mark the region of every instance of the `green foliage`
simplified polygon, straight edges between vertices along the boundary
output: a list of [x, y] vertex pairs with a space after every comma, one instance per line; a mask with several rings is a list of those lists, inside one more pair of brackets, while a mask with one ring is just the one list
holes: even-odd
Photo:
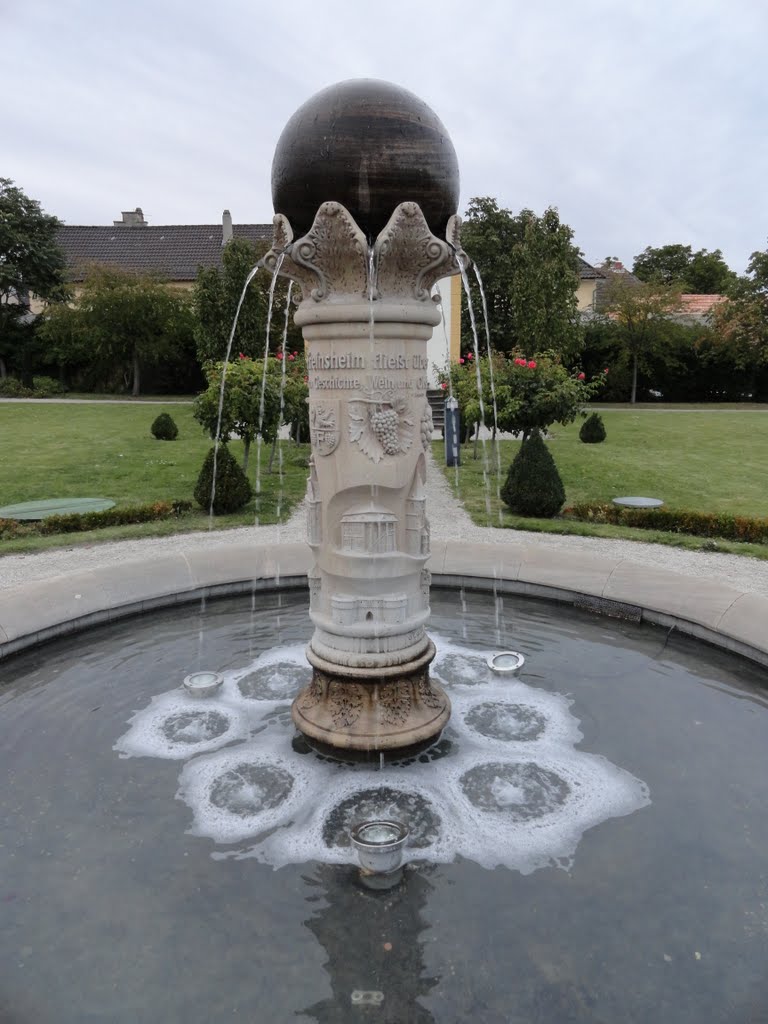
[[43, 212], [39, 203], [31, 199], [9, 179], [0, 177], [0, 363], [7, 363], [20, 373], [26, 386], [31, 385], [31, 367], [35, 343], [32, 317], [29, 310], [30, 296], [52, 301], [66, 297], [67, 291], [64, 281], [65, 258], [57, 243], [57, 234], [60, 224], [57, 218]]
[[636, 402], [638, 370], [640, 358], [653, 351], [662, 351], [669, 332], [670, 317], [681, 310], [681, 294], [679, 289], [670, 285], [655, 283], [638, 283], [626, 275], [612, 274], [601, 300], [600, 313], [611, 320], [616, 335], [629, 357], [632, 369], [630, 401]]
[[172, 417], [166, 413], [161, 413], [153, 422], [151, 426], [151, 432], [156, 439], [163, 440], [175, 440], [178, 435], [178, 428]]
[[31, 199], [9, 179], [0, 178], [0, 305], [19, 300], [26, 304], [31, 293], [45, 300], [62, 294], [65, 260], [56, 238], [61, 223], [56, 217], [43, 213], [39, 202]]
[[46, 398], [66, 393], [66, 388], [61, 382], [46, 376], [34, 376], [31, 380], [31, 387], [26, 385], [18, 378], [9, 376], [0, 380], [0, 396], [4, 397], [27, 398]]
[[530, 438], [523, 442], [511, 465], [505, 482], [501, 490], [501, 496], [506, 505], [515, 513], [526, 516], [550, 518], [558, 514], [565, 500], [565, 490], [553, 458], [539, 432], [534, 432]]
[[35, 397], [42, 398], [55, 396], [65, 394], [67, 390], [66, 386], [60, 381], [49, 376], [39, 375], [35, 375], [32, 379], [33, 390]]
[[[194, 404], [194, 415], [212, 439], [216, 440], [218, 426], [218, 440], [225, 441], [234, 435], [244, 441], [243, 470], [247, 471], [251, 445], [259, 435], [265, 443], [275, 443], [282, 420], [295, 426], [302, 423], [302, 436], [308, 437], [307, 404], [308, 391], [304, 370], [304, 361], [295, 350], [283, 360], [282, 353], [267, 360], [266, 367], [263, 360], [252, 360], [241, 353], [237, 359], [227, 365], [220, 423], [219, 409], [223, 363], [206, 365], [207, 390], [197, 397]], [[285, 384], [281, 409], [281, 381], [284, 376]]]
[[[572, 243], [573, 231], [561, 222], [557, 211], [550, 207], [540, 217], [528, 209], [516, 214], [499, 207], [495, 199], [481, 196], [470, 201], [462, 228], [462, 245], [481, 271], [487, 303], [491, 347], [494, 352], [509, 352], [516, 349], [535, 351], [553, 350], [565, 358], [573, 357], [581, 348], [582, 336], [577, 299], [579, 249]], [[471, 279], [471, 289], [478, 322], [482, 319], [482, 305], [477, 285]], [[463, 338], [470, 339], [468, 314], [463, 311]]]
[[[207, 510], [211, 509], [214, 515], [223, 515], [237, 511], [249, 502], [253, 496], [253, 490], [243, 471], [229, 451], [226, 444], [222, 443], [217, 447], [211, 448], [205, 459], [194, 490], [194, 496], [199, 505]], [[215, 489], [214, 486], [214, 463], [215, 465]]]
[[563, 511], [564, 516], [584, 521], [674, 532], [705, 537], [714, 537], [750, 543], [768, 543], [768, 517], [760, 518], [736, 515], [724, 512], [711, 513], [667, 508], [649, 509], [639, 509], [623, 508], [612, 504], [592, 503], [580, 503]]
[[749, 372], [752, 383], [750, 389], [754, 395], [758, 393], [757, 376], [760, 369], [768, 366], [768, 250], [752, 252], [745, 277], [740, 280], [728, 300], [715, 306], [711, 317], [717, 345], [737, 367]]
[[[195, 338], [198, 358], [202, 364], [224, 360], [234, 318], [246, 279], [262, 254], [248, 239], [234, 238], [222, 249], [222, 268], [199, 268], [193, 299], [196, 316]], [[268, 305], [261, 280], [268, 277], [266, 270], [260, 270], [251, 284], [242, 305], [233, 344], [233, 351], [256, 357], [263, 348], [263, 339]]]
[[[234, 238], [223, 248], [221, 268], [199, 268], [193, 299], [197, 322], [195, 333], [198, 358], [201, 364], [221, 361], [225, 358], [236, 311], [248, 276], [264, 253], [266, 246], [257, 247], [246, 239]], [[254, 359], [263, 358], [266, 346], [266, 327], [272, 274], [262, 267], [252, 280], [242, 304], [230, 355], [239, 353]], [[274, 353], [279, 349], [285, 322], [287, 281], [279, 277], [275, 283], [269, 350]], [[303, 348], [300, 330], [290, 321], [288, 325], [288, 351]]]
[[35, 397], [33, 389], [24, 385], [20, 379], [11, 376], [0, 379], [0, 396], [12, 398], [26, 398]]
[[[520, 434], [525, 438], [535, 431], [545, 431], [554, 423], [565, 425], [575, 420], [584, 404], [594, 399], [603, 386], [605, 374], [596, 375], [589, 381], [582, 372], [568, 370], [554, 352], [540, 352], [528, 359], [518, 350], [513, 350], [508, 357], [500, 353], [493, 354], [493, 389], [491, 385], [491, 369], [487, 357], [480, 360], [481, 388], [485, 425], [494, 427], [494, 394], [496, 409], [496, 425], [499, 431]], [[469, 352], [450, 368], [453, 395], [458, 400], [462, 422], [469, 433], [481, 418], [480, 402], [474, 356]], [[444, 384], [448, 375], [441, 374]]]
[[47, 310], [38, 334], [49, 350], [49, 355], [63, 366], [87, 362], [95, 374], [115, 389], [130, 383], [134, 397], [140, 394], [142, 369], [187, 361], [192, 357], [194, 317], [189, 299], [184, 293], [151, 277], [134, 275], [115, 268], [95, 267], [87, 276], [74, 306]]
[[592, 412], [583, 423], [579, 432], [579, 437], [582, 442], [590, 444], [601, 443], [606, 439], [606, 430], [602, 418], [598, 412]]
[[655, 248], [649, 246], [634, 259], [633, 272], [641, 281], [671, 286], [685, 293], [704, 294], [726, 294], [736, 283], [736, 275], [726, 264], [719, 249], [709, 253], [705, 248], [693, 253], [691, 245], [671, 244]]

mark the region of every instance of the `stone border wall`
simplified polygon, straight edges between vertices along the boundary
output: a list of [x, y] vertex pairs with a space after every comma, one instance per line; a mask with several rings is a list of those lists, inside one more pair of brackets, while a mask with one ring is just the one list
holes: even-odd
[[[689, 577], [616, 558], [522, 544], [489, 545], [436, 540], [428, 564], [435, 586], [464, 587], [508, 594], [515, 593], [589, 607], [598, 612], [669, 626], [768, 666], [768, 598], [731, 589], [718, 581]], [[245, 544], [209, 551], [196, 549], [60, 576], [0, 591], [0, 659], [37, 643], [130, 615], [208, 597], [270, 589], [274, 587], [305, 588], [312, 555], [304, 542], [269, 546]]]

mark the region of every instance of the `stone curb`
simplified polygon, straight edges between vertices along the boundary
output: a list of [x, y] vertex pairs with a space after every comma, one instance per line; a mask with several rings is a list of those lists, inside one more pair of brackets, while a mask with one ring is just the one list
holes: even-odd
[[[608, 615], [652, 622], [690, 634], [768, 666], [768, 598], [739, 591], [715, 581], [692, 578], [616, 558], [525, 544], [494, 545], [436, 540], [428, 563], [435, 585], [460, 586], [500, 593], [516, 593], [580, 605]], [[200, 598], [270, 589], [274, 587], [304, 588], [312, 554], [304, 542], [274, 545], [242, 544], [213, 551], [196, 549], [68, 574], [0, 591], [0, 658], [52, 638], [160, 607], [191, 602]]]

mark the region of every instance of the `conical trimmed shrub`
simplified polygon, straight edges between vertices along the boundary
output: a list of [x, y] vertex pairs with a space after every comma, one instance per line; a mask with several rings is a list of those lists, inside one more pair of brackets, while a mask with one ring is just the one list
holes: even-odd
[[579, 434], [580, 440], [585, 443], [600, 443], [605, 440], [606, 436], [605, 426], [599, 413], [593, 412], [584, 422], [581, 427]]
[[165, 440], [175, 440], [178, 435], [178, 428], [171, 416], [166, 413], [161, 413], [153, 422], [151, 426], [151, 432], [156, 439]]
[[511, 511], [524, 516], [551, 518], [559, 512], [565, 500], [565, 490], [553, 458], [539, 433], [534, 433], [529, 439], [523, 442], [509, 469], [506, 481], [500, 495]]
[[[241, 467], [229, 451], [226, 444], [221, 444], [216, 455], [216, 484], [213, 503], [213, 512], [216, 516], [237, 511], [250, 501], [253, 495], [253, 490]], [[213, 480], [215, 448], [211, 448], [205, 459], [194, 490], [194, 498], [207, 512], [210, 508]]]

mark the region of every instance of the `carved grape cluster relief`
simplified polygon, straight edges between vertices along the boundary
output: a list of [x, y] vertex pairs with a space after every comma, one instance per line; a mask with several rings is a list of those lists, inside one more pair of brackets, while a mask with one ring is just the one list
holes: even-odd
[[360, 450], [375, 463], [379, 463], [384, 456], [394, 456], [405, 453], [412, 447], [414, 422], [406, 399], [394, 396], [391, 392], [369, 392], [367, 398], [354, 401], [349, 403], [349, 435], [351, 443], [356, 443]]

